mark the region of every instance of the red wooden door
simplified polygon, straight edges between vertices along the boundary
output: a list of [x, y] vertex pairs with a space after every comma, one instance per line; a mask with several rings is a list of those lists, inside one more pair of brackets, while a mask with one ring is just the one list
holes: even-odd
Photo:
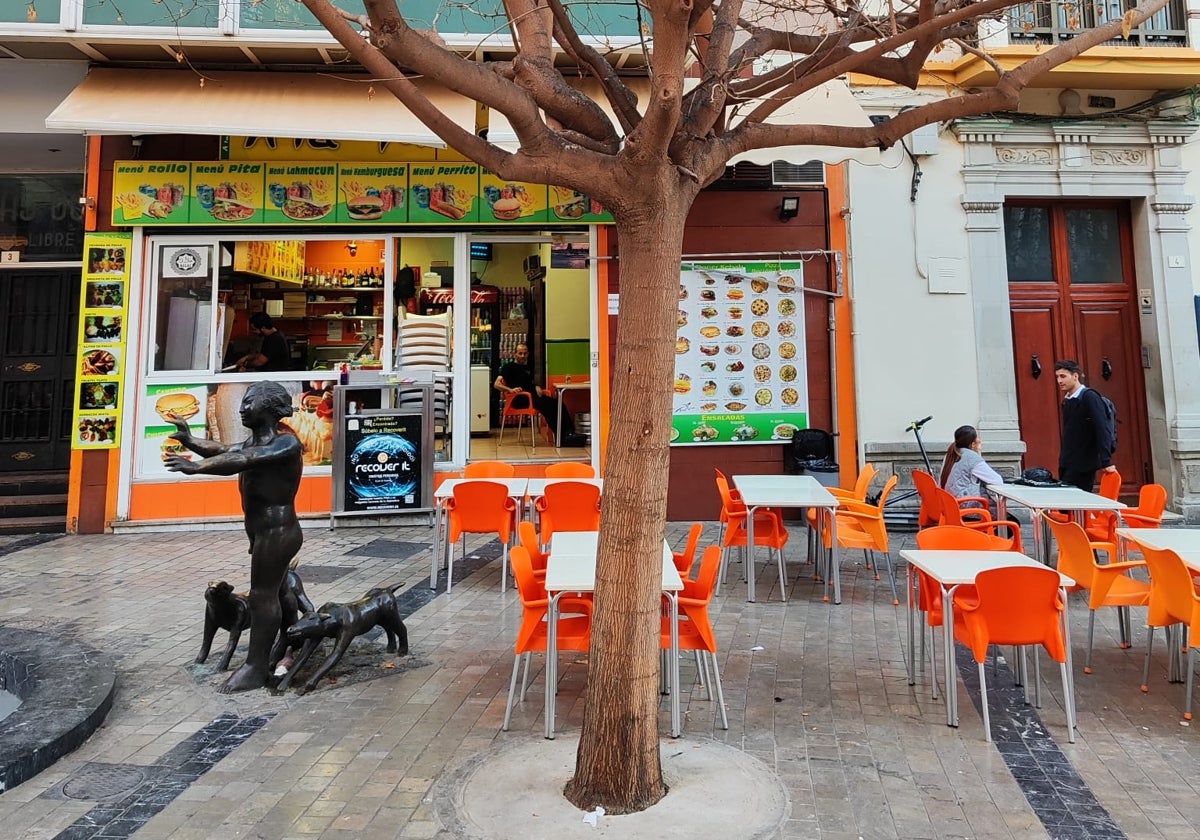
[[1123, 492], [1133, 492], [1142, 484], [1152, 481], [1128, 206], [1122, 202], [1089, 201], [1037, 202], [1012, 201], [1005, 206], [1006, 248], [1020, 429], [1027, 446], [1025, 466], [1044, 466], [1057, 471], [1061, 412], [1053, 365], [1057, 359], [1074, 359], [1083, 367], [1085, 383], [1109, 397], [1117, 407], [1119, 444], [1114, 460], [1124, 480]]

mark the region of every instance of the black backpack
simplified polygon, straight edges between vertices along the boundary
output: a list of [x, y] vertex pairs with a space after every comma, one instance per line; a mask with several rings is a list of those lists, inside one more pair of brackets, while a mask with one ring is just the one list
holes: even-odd
[[1106, 396], [1099, 392], [1092, 389], [1099, 398], [1104, 410], [1104, 419], [1111, 431], [1112, 445], [1110, 451], [1110, 455], [1116, 451], [1118, 438], [1117, 427], [1118, 420], [1114, 403]]

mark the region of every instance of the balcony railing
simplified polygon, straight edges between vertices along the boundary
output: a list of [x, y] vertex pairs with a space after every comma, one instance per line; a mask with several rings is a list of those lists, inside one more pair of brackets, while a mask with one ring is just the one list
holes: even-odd
[[[1013, 7], [1010, 13], [1009, 34], [1011, 44], [1055, 44], [1070, 40], [1090, 28], [1119, 18], [1128, 10], [1137, 6], [1135, 0], [1118, 0], [1083, 2], [1076, 0], [1049, 0], [1044, 2], [1024, 3]], [[1188, 47], [1186, 0], [1172, 0], [1168, 4], [1139, 27], [1133, 29], [1127, 39], [1119, 36], [1103, 43], [1109, 46]]]

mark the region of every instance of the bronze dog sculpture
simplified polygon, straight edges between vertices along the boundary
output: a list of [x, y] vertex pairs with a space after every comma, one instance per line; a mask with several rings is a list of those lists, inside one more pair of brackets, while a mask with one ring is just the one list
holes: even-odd
[[377, 626], [382, 627], [387, 636], [387, 651], [403, 656], [409, 653], [407, 630], [401, 618], [395, 596], [396, 588], [373, 588], [361, 599], [347, 603], [325, 603], [319, 610], [307, 613], [286, 631], [288, 643], [293, 647], [304, 644], [293, 666], [279, 683], [278, 689], [285, 692], [294, 678], [326, 637], [336, 639], [333, 651], [301, 689], [299, 693], [310, 691], [335, 667], [347, 650], [354, 638], [367, 632]]
[[296, 569], [297, 561], [293, 560], [289, 567], [282, 587], [280, 591], [281, 621], [280, 631], [271, 655], [272, 670], [283, 659], [288, 649], [287, 631], [302, 615], [313, 612], [315, 608], [312, 602], [306, 595], [303, 583]]
[[228, 631], [230, 635], [228, 644], [218, 666], [220, 671], [227, 670], [238, 643], [241, 634], [250, 624], [250, 613], [247, 594], [235, 593], [232, 585], [225, 581], [213, 581], [208, 586], [204, 595], [206, 603], [203, 640], [201, 649], [195, 660], [195, 664], [203, 664], [209, 655], [217, 630], [220, 629]]

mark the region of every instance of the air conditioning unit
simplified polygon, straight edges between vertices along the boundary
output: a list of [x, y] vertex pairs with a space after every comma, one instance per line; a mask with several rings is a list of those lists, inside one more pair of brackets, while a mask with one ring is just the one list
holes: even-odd
[[817, 186], [825, 184], [825, 167], [823, 162], [816, 160], [801, 164], [796, 164], [776, 161], [771, 164], [771, 179], [774, 186], [788, 187], [809, 186]]

